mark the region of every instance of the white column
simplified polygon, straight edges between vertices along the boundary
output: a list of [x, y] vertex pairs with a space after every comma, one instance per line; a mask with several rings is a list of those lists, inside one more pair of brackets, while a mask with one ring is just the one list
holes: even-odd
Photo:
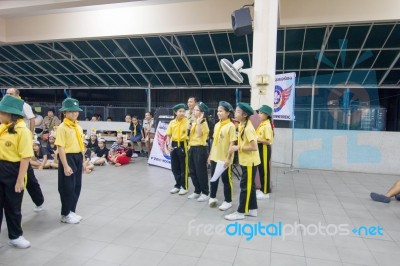
[[[264, 104], [274, 108], [274, 93], [275, 81], [276, 59], [277, 34], [278, 12], [278, 0], [254, 0], [254, 22], [253, 45], [253, 60], [251, 76], [251, 106], [254, 108], [258, 108]], [[269, 79], [269, 84], [266, 88], [265, 94], [259, 91], [264, 88], [257, 85], [257, 75], [268, 75]]]
[[151, 88], [149, 85], [149, 88], [147, 90], [147, 102], [148, 112], [151, 112]]

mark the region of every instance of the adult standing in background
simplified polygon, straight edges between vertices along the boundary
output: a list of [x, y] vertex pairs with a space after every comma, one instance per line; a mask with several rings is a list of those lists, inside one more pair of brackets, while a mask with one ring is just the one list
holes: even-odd
[[[29, 163], [27, 173], [27, 180], [26, 189], [31, 197], [35, 205], [34, 211], [40, 212], [39, 211], [43, 210], [42, 206], [44, 201], [44, 197], [37, 179], [34, 173], [33, 169]], [[23, 108], [23, 112], [25, 116], [25, 123], [28, 125], [29, 122], [29, 128], [32, 133], [34, 133], [35, 123], [35, 117], [32, 110], [31, 106], [24, 101]], [[20, 99], [20, 91], [15, 88], [8, 88], [6, 94]], [[33, 139], [33, 134], [31, 138]], [[28, 118], [28, 122], [26, 121]]]
[[54, 109], [49, 109], [47, 112], [47, 116], [44, 117], [43, 124], [43, 131], [46, 132], [50, 132], [54, 130], [54, 127], [60, 125], [61, 121], [60, 120], [57, 116], [54, 115]]
[[190, 96], [188, 99], [187, 106], [188, 106], [188, 110], [186, 110], [185, 115], [185, 116], [189, 121], [189, 122], [190, 127], [192, 123], [195, 119], [193, 115], [193, 110], [196, 105], [198, 101], [198, 98], [194, 96]]

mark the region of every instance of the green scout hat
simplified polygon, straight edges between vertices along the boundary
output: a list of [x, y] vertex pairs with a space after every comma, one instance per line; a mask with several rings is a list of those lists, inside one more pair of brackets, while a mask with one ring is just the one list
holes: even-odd
[[206, 114], [208, 113], [209, 109], [207, 105], [203, 102], [199, 102], [198, 105], [200, 110]]
[[228, 110], [228, 112], [232, 112], [234, 110], [231, 104], [225, 101], [220, 101], [218, 105], [219, 106], [221, 106]]
[[174, 108], [172, 108], [174, 112], [178, 111], [179, 109], [183, 109], [187, 110], [188, 109], [186, 105], [183, 103], [179, 103], [181, 104], [178, 104], [174, 106], [172, 107]]
[[25, 114], [23, 112], [23, 107], [24, 101], [15, 97], [9, 95], [5, 95], [1, 101], [0, 102], [0, 112], [2, 112], [17, 115], [24, 117], [25, 117]]
[[62, 109], [61, 107], [60, 111], [71, 111], [69, 112], [84, 111], [80, 108], [79, 107], [79, 101], [73, 98], [66, 98], [62, 103]]
[[254, 111], [252, 107], [247, 103], [239, 102], [237, 106], [246, 113], [250, 116], [254, 114]]
[[268, 116], [272, 116], [272, 109], [271, 107], [266, 105], [262, 105], [257, 111], [257, 112], [261, 112], [267, 114]]

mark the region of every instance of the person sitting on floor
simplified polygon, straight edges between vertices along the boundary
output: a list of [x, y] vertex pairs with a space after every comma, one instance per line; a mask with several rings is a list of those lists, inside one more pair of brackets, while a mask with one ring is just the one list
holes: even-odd
[[110, 150], [109, 149], [109, 154], [108, 159], [111, 161], [112, 158], [119, 154], [124, 150], [123, 143], [123, 138], [122, 134], [119, 134], [117, 137], [117, 141], [113, 143]]
[[30, 160], [30, 163], [33, 169], [37, 169], [42, 170], [48, 168], [50, 168], [50, 164], [47, 159], [47, 150], [43, 149], [39, 141], [35, 140], [33, 143], [34, 158], [33, 156]]
[[116, 167], [118, 167], [122, 165], [129, 164], [130, 161], [134, 151], [132, 142], [130, 140], [126, 140], [125, 142], [124, 140], [124, 149], [122, 153], [116, 156], [112, 162], [114, 163]]
[[55, 144], [55, 133], [53, 132], [51, 133], [50, 133], [46, 148], [47, 152], [47, 157], [48, 161], [50, 164], [50, 168], [54, 169], [58, 169], [58, 160], [57, 156], [58, 154], [57, 147]]
[[84, 150], [85, 157], [84, 158], [83, 169], [85, 173], [90, 173], [94, 170], [94, 166], [92, 162], [91, 161], [91, 155], [92, 151], [88, 148], [87, 149], [88, 141], [86, 140], [84, 140], [85, 149]]
[[373, 192], [370, 193], [370, 196], [372, 200], [384, 203], [388, 203], [390, 202], [392, 197], [395, 197], [396, 199], [396, 200], [400, 201], [400, 180], [399, 180], [393, 184], [391, 188], [385, 193], [387, 194], [380, 194]]
[[92, 153], [91, 160], [94, 165], [98, 165], [102, 166], [105, 164], [107, 164], [107, 159], [109, 152], [105, 145], [105, 139], [100, 138], [99, 140], [98, 138], [98, 147]]
[[87, 148], [91, 150], [92, 151], [94, 151], [98, 146], [98, 140], [96, 132], [96, 129], [92, 129], [91, 131], [90, 140], [88, 142]]

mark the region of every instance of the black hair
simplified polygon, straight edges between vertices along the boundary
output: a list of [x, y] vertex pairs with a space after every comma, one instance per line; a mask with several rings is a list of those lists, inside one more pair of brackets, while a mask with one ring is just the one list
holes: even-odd
[[269, 119], [270, 124], [272, 129], [273, 137], [274, 135], [274, 126], [272, 121], [272, 117], [268, 115], [267, 115]]
[[220, 105], [219, 106], [221, 107], [227, 112], [229, 113], [228, 118], [232, 121], [234, 117], [234, 111], [232, 110], [230, 110], [224, 106]]
[[111, 116], [108, 116], [107, 119], [108, 121], [108, 119], [113, 120]]
[[247, 114], [246, 119], [244, 126], [243, 132], [241, 133], [240, 137], [243, 141], [243, 136], [249, 120], [250, 119], [250, 115], [246, 113]]
[[8, 133], [12, 134], [16, 134], [17, 133], [15, 129], [16, 124], [18, 119], [22, 119], [24, 117], [17, 115], [13, 114], [9, 114], [11, 115], [11, 124], [9, 128], [8, 129]]
[[198, 97], [194, 96], [189, 96], [188, 99], [189, 99], [193, 98], [196, 103], [200, 102], [199, 101]]
[[144, 114], [148, 113], [151, 117], [153, 117], [153, 113], [149, 111]]

